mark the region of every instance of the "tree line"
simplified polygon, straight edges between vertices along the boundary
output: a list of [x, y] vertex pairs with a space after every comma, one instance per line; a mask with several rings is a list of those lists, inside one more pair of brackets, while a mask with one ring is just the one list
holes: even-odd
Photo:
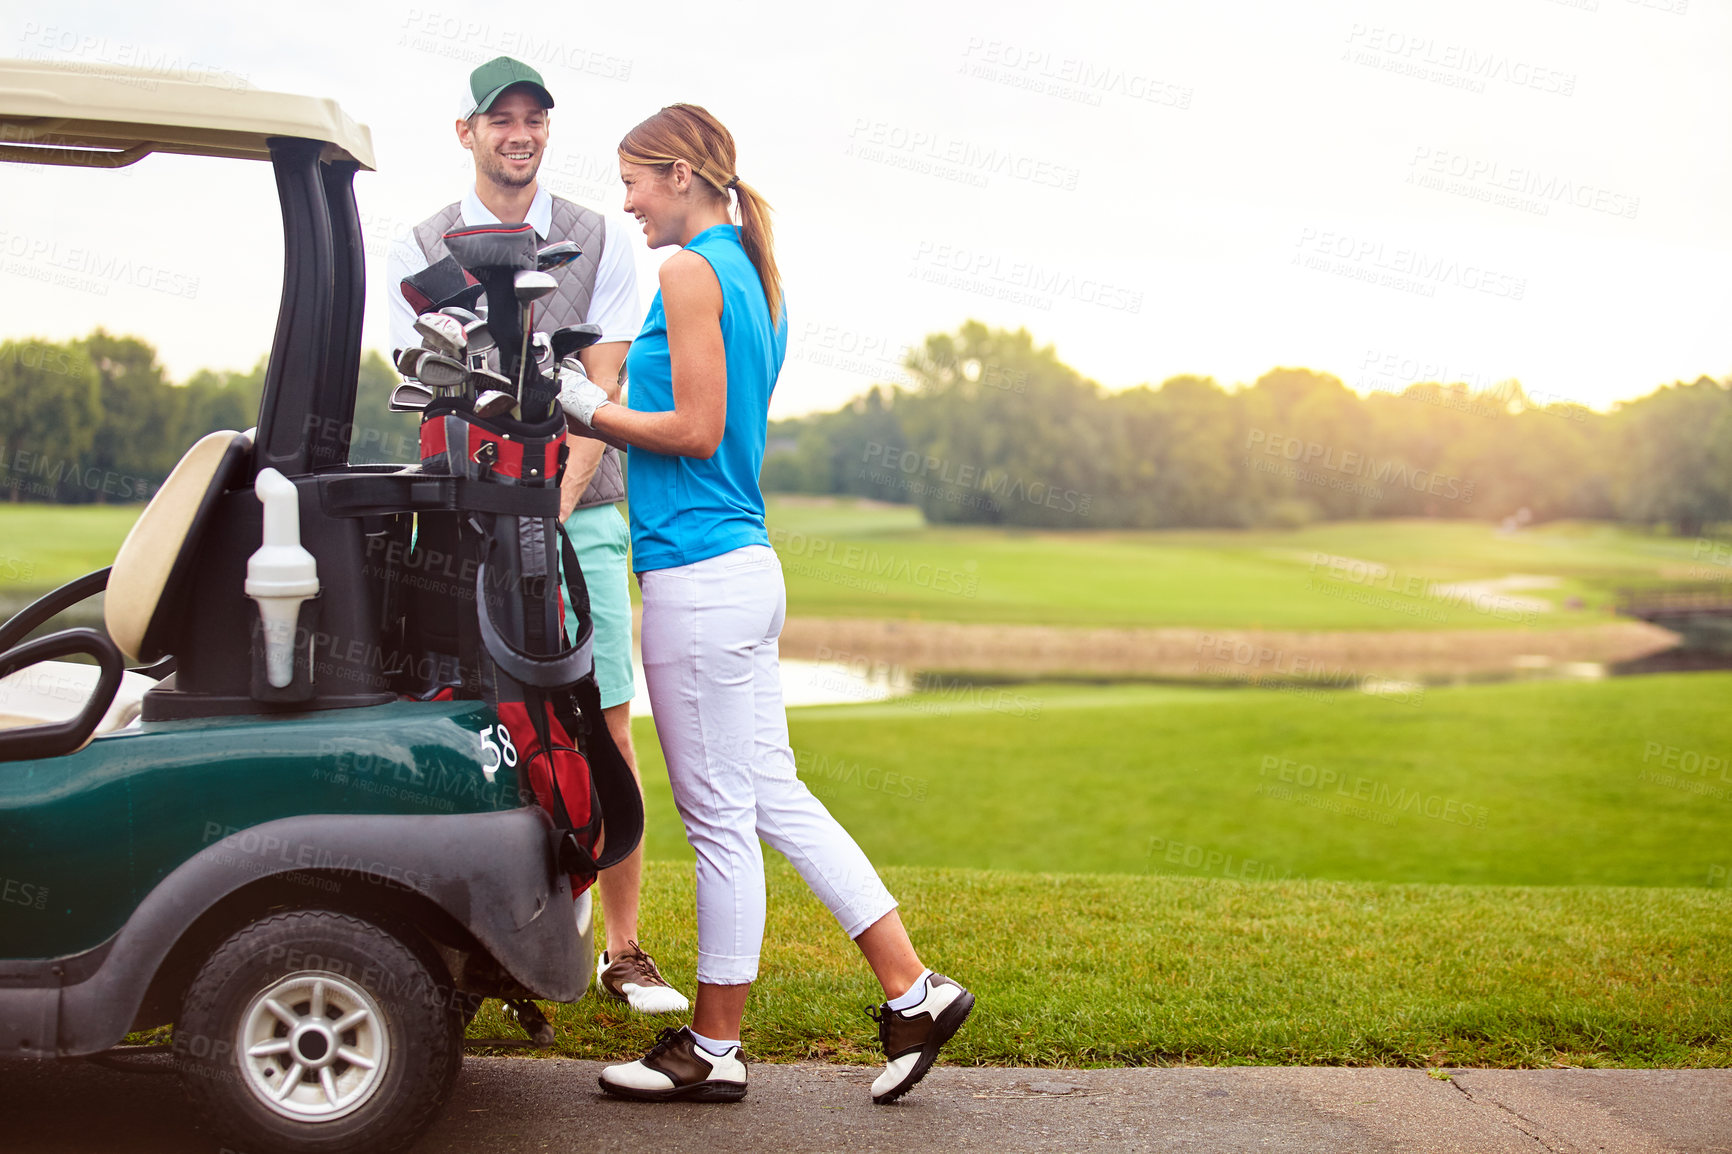
[[917, 504], [930, 521], [1055, 528], [1290, 527], [1316, 520], [1410, 516], [1537, 520], [1571, 517], [1627, 520], [1694, 536], [1706, 526], [1732, 520], [1732, 380], [1678, 383], [1602, 414], [1578, 404], [1531, 397], [1514, 381], [1474, 389], [1462, 383], [1422, 382], [1361, 396], [1332, 375], [1301, 368], [1275, 368], [1247, 387], [1227, 389], [1208, 377], [1183, 375], [1154, 386], [1108, 391], [1060, 361], [1053, 346], [1037, 347], [1027, 330], [1005, 331], [969, 321], [954, 333], [932, 335], [904, 361], [909, 385], [877, 386], [837, 411], [773, 423], [762, 478], [766, 491], [850, 495]]
[[[200, 435], [220, 429], [244, 430], [256, 424], [266, 366], [263, 358], [248, 372], [200, 370], [184, 383], [171, 383], [152, 346], [135, 336], [116, 336], [99, 329], [84, 338], [63, 342], [28, 340], [0, 342], [0, 493], [5, 499], [71, 503], [122, 503], [147, 500]], [[388, 413], [385, 402], [397, 375], [376, 351], [362, 360], [354, 460], [412, 459], [416, 426], [411, 415]]]
[[[970, 321], [955, 332], [931, 335], [905, 359], [906, 385], [879, 385], [836, 411], [772, 423], [761, 481], [768, 492], [853, 495], [918, 506], [930, 521], [1053, 528], [1290, 527], [1316, 520], [1410, 516], [1545, 520], [1565, 517], [1626, 520], [1693, 536], [1732, 519], [1732, 380], [1676, 383], [1602, 414], [1580, 405], [1531, 397], [1514, 381], [1475, 389], [1458, 382], [1424, 382], [1361, 396], [1333, 376], [1302, 368], [1275, 368], [1247, 387], [1226, 389], [1211, 378], [1185, 375], [1151, 386], [1108, 391], [1067, 365], [1023, 330], [1007, 331]], [[183, 383], [171, 383], [148, 342], [99, 330], [79, 340], [0, 342], [0, 490], [11, 500], [113, 503], [148, 499], [191, 443], [208, 431], [254, 425], [266, 363], [243, 373], [200, 371]], [[396, 374], [376, 351], [362, 360], [350, 458], [359, 462], [415, 459], [416, 418], [385, 409]]]

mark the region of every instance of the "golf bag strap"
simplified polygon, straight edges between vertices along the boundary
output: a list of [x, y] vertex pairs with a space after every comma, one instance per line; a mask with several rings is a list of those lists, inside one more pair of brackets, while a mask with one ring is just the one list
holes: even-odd
[[[642, 839], [645, 818], [642, 794], [636, 778], [618, 748], [607, 725], [596, 680], [593, 675], [582, 677], [570, 691], [577, 715], [569, 723], [582, 726], [587, 739], [585, 748], [596, 812], [603, 814], [605, 835], [604, 851], [595, 859], [597, 868], [606, 869], [626, 859]], [[564, 525], [560, 523], [562, 564], [565, 574], [566, 596], [587, 643], [594, 641], [586, 581]]]
[[580, 682], [573, 692], [587, 732], [589, 754], [587, 758], [596, 810], [602, 815], [605, 840], [602, 852], [596, 859], [597, 868], [605, 869], [621, 862], [633, 852], [642, 839], [645, 819], [642, 793], [636, 779], [613, 740], [600, 705], [598, 688], [592, 676]]
[[556, 522], [561, 540], [561, 556], [565, 593], [569, 606], [582, 634], [582, 640], [587, 643], [593, 640], [593, 628], [586, 582], [573, 546], [563, 522]]
[[[593, 626], [586, 623], [576, 644], [557, 654], [546, 656], [530, 653], [507, 641], [488, 612], [486, 596], [486, 576], [495, 541], [489, 540], [485, 556], [477, 569], [476, 584], [477, 619], [482, 643], [487, 654], [503, 673], [521, 684], [544, 690], [568, 688], [593, 669]], [[564, 547], [569, 551], [571, 546], [567, 540]]]
[[591, 879], [602, 869], [607, 867], [583, 845], [575, 830], [565, 830], [560, 838], [556, 853], [556, 866], [563, 873]]

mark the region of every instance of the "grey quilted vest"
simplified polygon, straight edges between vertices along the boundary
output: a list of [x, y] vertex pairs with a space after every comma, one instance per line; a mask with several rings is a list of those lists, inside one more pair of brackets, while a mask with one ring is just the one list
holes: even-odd
[[[586, 321], [605, 240], [603, 216], [558, 196], [552, 196], [551, 235], [542, 238], [543, 242], [573, 240], [584, 252], [578, 260], [554, 273], [560, 287], [536, 305], [535, 330], [550, 333], [559, 328]], [[619, 451], [607, 446], [591, 481], [575, 507], [584, 508], [620, 502], [626, 496]], [[461, 222], [461, 202], [447, 206], [413, 228], [417, 242], [430, 264], [448, 255], [442, 236]]]

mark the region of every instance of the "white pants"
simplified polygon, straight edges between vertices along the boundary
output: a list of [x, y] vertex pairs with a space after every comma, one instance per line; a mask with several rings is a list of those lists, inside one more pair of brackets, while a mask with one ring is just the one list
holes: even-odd
[[748, 546], [689, 565], [641, 573], [643, 666], [655, 724], [667, 765], [673, 795], [695, 855], [699, 982], [726, 985], [751, 982], [756, 976], [767, 909], [760, 838], [785, 855], [853, 939], [897, 906], [859, 846], [796, 776], [780, 685], [777, 642], [785, 619], [786, 595], [779, 559], [768, 546]]

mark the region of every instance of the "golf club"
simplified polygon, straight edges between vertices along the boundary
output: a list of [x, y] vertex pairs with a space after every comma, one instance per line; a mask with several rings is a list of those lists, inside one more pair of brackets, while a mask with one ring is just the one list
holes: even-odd
[[576, 242], [568, 240], [549, 244], [541, 247], [537, 253], [537, 270], [545, 272], [570, 264], [583, 254]]
[[454, 317], [441, 313], [426, 313], [418, 317], [414, 324], [415, 331], [421, 334], [427, 347], [438, 353], [459, 357], [465, 352], [465, 323]]
[[460, 387], [465, 383], [469, 370], [464, 362], [455, 358], [429, 351], [420, 361], [418, 375], [420, 383], [435, 391], [435, 393]]
[[485, 417], [513, 414], [517, 407], [517, 399], [507, 392], [491, 389], [481, 393], [475, 402], [474, 411], [478, 416]]
[[456, 306], [448, 306], [439, 308], [438, 312], [444, 315], [453, 317], [459, 321], [466, 327], [480, 319], [477, 314], [467, 308]]
[[513, 291], [520, 308], [520, 321], [523, 331], [523, 342], [519, 360], [519, 376], [517, 392], [521, 398], [524, 378], [527, 374], [528, 354], [533, 321], [533, 303], [557, 289], [557, 283], [550, 274], [535, 269], [526, 269], [515, 272], [513, 276]]
[[[453, 229], [444, 234], [448, 249], [463, 269], [486, 287], [487, 320], [497, 352], [499, 372], [517, 382], [521, 420], [533, 423], [549, 419], [558, 390], [527, 359], [527, 339], [520, 325], [525, 302], [515, 291], [515, 277], [535, 270], [538, 240], [531, 224], [514, 226], [492, 223]], [[534, 273], [544, 286], [524, 285], [530, 296], [544, 295], [541, 288], [551, 289], [556, 283], [544, 273]]]
[[485, 320], [477, 320], [466, 327], [465, 334], [468, 353], [467, 362], [471, 370], [488, 369], [488, 354], [496, 348], [491, 330]]
[[395, 412], [420, 411], [434, 399], [434, 392], [418, 382], [403, 382], [394, 388], [389, 400], [388, 409]]
[[602, 336], [602, 331], [599, 325], [590, 322], [576, 325], [563, 327], [551, 333], [551, 349], [556, 363], [562, 363], [568, 356], [598, 342]]
[[407, 378], [413, 378], [417, 376], [417, 369], [420, 359], [427, 354], [428, 350], [420, 345], [409, 348], [395, 350], [394, 362], [400, 374]]
[[471, 368], [466, 382], [472, 392], [478, 394], [482, 392], [495, 390], [508, 392], [512, 386], [510, 379], [497, 372], [482, 367], [480, 368]]

